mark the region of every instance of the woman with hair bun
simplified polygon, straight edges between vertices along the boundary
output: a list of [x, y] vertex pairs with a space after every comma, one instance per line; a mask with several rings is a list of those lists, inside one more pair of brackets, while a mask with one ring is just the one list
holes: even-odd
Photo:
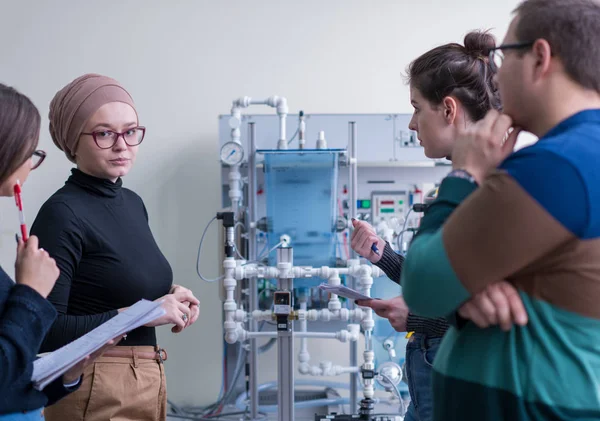
[[[415, 131], [427, 157], [452, 159], [451, 154], [460, 130], [484, 118], [489, 110], [501, 110], [501, 101], [493, 80], [496, 71], [489, 61], [489, 55], [496, 45], [494, 37], [487, 32], [474, 31], [465, 35], [464, 44], [450, 43], [435, 48], [425, 53], [413, 61], [408, 68], [411, 102], [414, 112], [408, 128]], [[372, 308], [380, 317], [387, 318], [398, 332], [411, 332], [406, 351], [406, 369], [411, 401], [404, 421], [429, 421], [433, 419], [432, 364], [443, 337], [449, 327], [449, 321], [445, 318], [424, 318], [411, 313], [402, 296], [386, 300], [358, 301], [359, 305]], [[404, 256], [395, 253], [389, 244], [378, 236], [372, 226], [365, 222], [355, 220], [351, 245], [354, 250], [382, 269], [392, 281], [400, 283]], [[452, 184], [457, 190], [468, 175], [460, 171], [452, 171], [445, 179], [445, 183]], [[490, 286], [504, 295], [512, 293], [514, 288], [505, 281]], [[444, 208], [431, 209], [438, 221], [447, 218], [450, 213]], [[475, 324], [486, 323], [474, 315], [469, 317]], [[378, 255], [371, 250], [373, 244], [382, 252]], [[515, 311], [522, 310], [517, 301]], [[503, 320], [495, 323], [503, 325], [508, 321]], [[464, 305], [476, 306], [472, 301]], [[421, 224], [420, 231], [427, 229]]]

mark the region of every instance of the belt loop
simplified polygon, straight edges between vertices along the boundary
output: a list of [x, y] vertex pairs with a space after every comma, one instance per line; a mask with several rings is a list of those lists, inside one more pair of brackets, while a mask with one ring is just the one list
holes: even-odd
[[157, 344], [156, 347], [155, 347], [158, 358], [159, 363], [162, 364], [167, 360], [167, 351], [161, 348]]
[[135, 347], [132, 347], [131, 349], [132, 353], [133, 363], [135, 368], [138, 368], [138, 358], [137, 353]]
[[421, 347], [422, 351], [426, 351], [428, 349], [427, 344], [427, 336], [426, 334], [422, 334], [421, 339]]

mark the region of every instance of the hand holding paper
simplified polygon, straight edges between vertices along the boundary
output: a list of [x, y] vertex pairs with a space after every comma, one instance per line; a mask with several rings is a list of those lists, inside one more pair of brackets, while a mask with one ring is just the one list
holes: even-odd
[[64, 384], [73, 383], [79, 379], [83, 373], [86, 367], [93, 363], [96, 359], [100, 357], [105, 351], [116, 346], [125, 335], [120, 335], [120, 336], [109, 341], [103, 346], [86, 357], [62, 375]]
[[[90, 356], [105, 347], [114, 345], [107, 345], [113, 338], [117, 338], [136, 328], [151, 322], [164, 315], [165, 311], [161, 306], [161, 301], [153, 302], [145, 300], [141, 300], [134, 305], [128, 308], [113, 318], [81, 337], [57, 350], [34, 361], [32, 380], [36, 389], [41, 390], [50, 383], [70, 370]], [[78, 374], [77, 369], [69, 374]]]

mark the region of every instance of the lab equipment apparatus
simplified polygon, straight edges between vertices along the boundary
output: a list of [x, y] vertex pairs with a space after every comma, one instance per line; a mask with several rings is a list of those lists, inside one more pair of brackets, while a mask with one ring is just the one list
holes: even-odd
[[[224, 337], [227, 344], [248, 343], [246, 380], [234, 378], [239, 358], [234, 349], [226, 358], [228, 375], [226, 383], [239, 388], [237, 407], [248, 406], [248, 419], [257, 420], [260, 412], [258, 372], [259, 338], [269, 338], [277, 345], [277, 411], [279, 420], [294, 421], [294, 388], [296, 375], [316, 377], [347, 375], [350, 397], [326, 402], [349, 402], [350, 414], [317, 415], [314, 420], [337, 419], [401, 420], [401, 415], [377, 416], [375, 410], [377, 390], [386, 394], [400, 406], [408, 388], [401, 380], [405, 341], [402, 335], [396, 335], [387, 320], [378, 318], [370, 309], [355, 306], [354, 302], [334, 294], [324, 294], [317, 287], [322, 281], [333, 287], [345, 285], [367, 296], [391, 297], [400, 294], [399, 286], [385, 277], [380, 269], [360, 259], [350, 248], [351, 218], [373, 223], [381, 236], [397, 249], [396, 240], [410, 227], [417, 227], [420, 215], [410, 211], [415, 189], [427, 191], [450, 169], [443, 160], [433, 161], [426, 158], [413, 133], [407, 129], [410, 116], [405, 114], [312, 114], [301, 112], [290, 116], [286, 98], [275, 96], [262, 100], [244, 97], [233, 101], [231, 113], [220, 117], [220, 156], [222, 164], [223, 207], [227, 210], [225, 218], [221, 286], [224, 316]], [[349, 344], [350, 366], [337, 365], [334, 358], [311, 365], [308, 341], [338, 340]], [[276, 115], [242, 114], [242, 110], [255, 105], [265, 105], [276, 109]], [[287, 126], [287, 116], [297, 119], [297, 127]], [[300, 352], [294, 356], [294, 340], [300, 340]], [[357, 343], [364, 338], [364, 352], [359, 355]], [[358, 151], [359, 130], [365, 142]], [[273, 323], [274, 328], [258, 329]]]

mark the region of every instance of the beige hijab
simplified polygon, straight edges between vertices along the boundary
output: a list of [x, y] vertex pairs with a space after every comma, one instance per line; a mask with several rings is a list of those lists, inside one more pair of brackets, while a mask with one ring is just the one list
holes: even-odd
[[96, 74], [86, 74], [74, 80], [56, 94], [50, 104], [49, 116], [50, 124], [50, 134], [57, 147], [65, 153], [68, 159], [75, 163], [75, 154], [81, 133], [88, 119], [103, 105], [112, 102], [122, 102], [128, 104], [135, 110], [135, 106], [131, 95], [114, 79]]

